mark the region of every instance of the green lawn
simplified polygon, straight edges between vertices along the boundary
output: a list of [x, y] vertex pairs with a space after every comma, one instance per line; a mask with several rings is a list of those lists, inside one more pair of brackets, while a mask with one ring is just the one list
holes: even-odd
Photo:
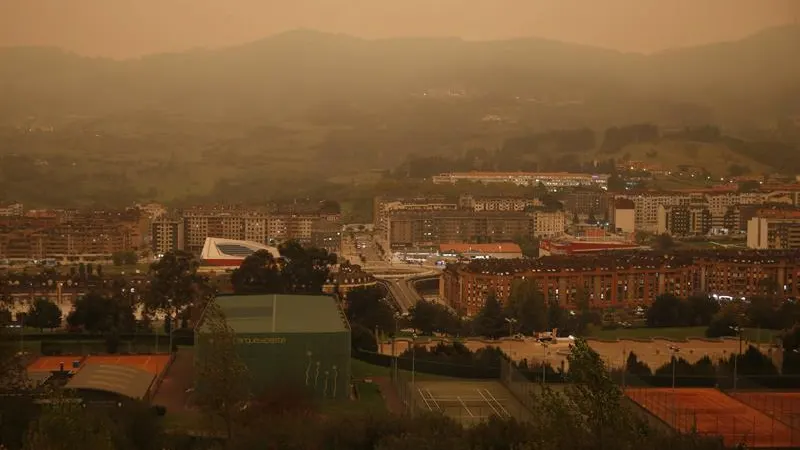
[[[705, 336], [706, 327], [675, 327], [673, 328], [623, 328], [611, 330], [597, 330], [592, 333], [590, 337], [601, 339], [612, 339], [635, 338], [643, 339], [648, 338], [655, 338], [659, 337], [675, 339], [704, 338]], [[782, 332], [780, 330], [754, 329], [750, 328], [744, 330], [743, 337], [749, 341], [761, 343], [769, 343]]]

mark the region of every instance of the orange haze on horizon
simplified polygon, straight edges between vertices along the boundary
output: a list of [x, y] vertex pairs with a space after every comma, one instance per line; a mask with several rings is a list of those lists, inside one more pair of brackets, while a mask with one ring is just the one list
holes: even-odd
[[290, 1], [264, 0], [1, 0], [0, 5], [0, 46], [55, 46], [90, 56], [133, 57], [145, 54], [238, 45], [292, 29], [305, 28], [371, 38], [414, 36], [456, 36], [476, 41], [531, 36], [637, 52], [650, 52], [670, 48], [739, 39], [764, 28], [795, 22], [800, 14], [800, 0], [294, 0]]

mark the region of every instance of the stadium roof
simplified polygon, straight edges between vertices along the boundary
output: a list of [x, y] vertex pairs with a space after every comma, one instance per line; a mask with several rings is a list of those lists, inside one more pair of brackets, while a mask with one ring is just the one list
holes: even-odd
[[70, 380], [65, 387], [69, 389], [84, 389], [110, 392], [136, 399], [140, 399], [145, 397], [156, 375], [146, 371], [129, 366], [98, 364], [87, 364], [76, 374]]
[[225, 314], [229, 326], [238, 334], [338, 332], [347, 331], [348, 327], [345, 317], [334, 297], [323, 295], [245, 295], [219, 296], [215, 300]]
[[205, 241], [203, 249], [201, 253], [201, 258], [203, 265], [238, 267], [246, 257], [260, 250], [266, 250], [276, 258], [281, 257], [277, 248], [250, 241], [236, 240], [208, 237]]

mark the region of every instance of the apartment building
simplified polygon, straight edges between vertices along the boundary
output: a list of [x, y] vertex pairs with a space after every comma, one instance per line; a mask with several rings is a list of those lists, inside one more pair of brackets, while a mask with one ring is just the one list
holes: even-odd
[[423, 196], [419, 197], [397, 198], [375, 197], [373, 205], [373, 219], [374, 229], [379, 232], [384, 233], [388, 230], [388, 219], [391, 214], [399, 212], [418, 212], [455, 211], [459, 209], [459, 204], [455, 201], [444, 196]]
[[495, 197], [475, 196], [470, 194], [460, 195], [458, 205], [460, 209], [478, 212], [485, 211], [492, 211], [507, 212], [511, 211], [522, 212], [534, 208], [544, 206], [540, 200], [535, 198], [513, 197]]
[[632, 201], [634, 205], [634, 225], [636, 230], [651, 232], [656, 232], [658, 223], [658, 213], [659, 207], [685, 206], [690, 204], [693, 197], [689, 194], [659, 193], [641, 193], [639, 194], [629, 194], [617, 195], [615, 199], [626, 199]]
[[337, 223], [331, 222], [324, 218], [320, 218], [312, 223], [310, 244], [317, 248], [323, 248], [333, 253], [338, 253], [341, 249], [342, 225]]
[[658, 223], [656, 232], [659, 234], [667, 234], [678, 237], [697, 236], [703, 236], [708, 234], [712, 229], [712, 215], [708, 207], [704, 205], [697, 205], [664, 207], [663, 205], [658, 208]]
[[548, 211], [542, 210], [530, 212], [447, 211], [429, 212], [413, 212], [397, 213], [389, 215], [387, 235], [391, 248], [426, 247], [434, 247], [440, 244], [459, 243], [476, 243], [509, 242], [521, 236], [533, 237], [561, 235], [565, 228], [565, 217], [563, 211]]
[[775, 249], [788, 250], [800, 249], [800, 210], [763, 209], [756, 212], [755, 216], [748, 221], [747, 232], [747, 247], [754, 249]]
[[486, 184], [505, 183], [523, 186], [535, 186], [541, 184], [547, 187], [554, 188], [585, 186], [594, 186], [603, 187], [607, 186], [608, 174], [594, 174], [559, 172], [553, 173], [519, 172], [462, 172], [460, 173], [445, 173], [432, 177], [433, 184], [454, 184], [460, 181], [476, 182]]
[[390, 248], [429, 247], [436, 247], [440, 244], [459, 243], [508, 242], [519, 236], [534, 236], [535, 221], [531, 216], [520, 212], [499, 213], [460, 211], [441, 211], [437, 212], [408, 212], [391, 214], [389, 218], [387, 233]]
[[199, 253], [202, 249], [207, 237], [215, 237], [224, 239], [243, 240], [272, 245], [289, 240], [295, 240], [305, 243], [311, 242], [312, 226], [313, 222], [319, 219], [319, 216], [307, 215], [271, 215], [261, 214], [250, 211], [238, 211], [215, 214], [184, 214], [185, 246], [188, 251]]
[[76, 260], [84, 257], [105, 258], [115, 252], [141, 249], [144, 245], [144, 237], [141, 231], [146, 220], [139, 210], [134, 209], [122, 211], [73, 211], [62, 214], [58, 217], [32, 218], [24, 217], [0, 227], [0, 255], [6, 258], [34, 259], [53, 258], [68, 260]]
[[563, 308], [576, 309], [580, 301], [587, 299], [592, 307], [601, 308], [645, 306], [651, 304], [659, 294], [670, 293], [683, 298], [696, 294], [711, 294], [738, 298], [769, 294], [769, 285], [781, 287], [783, 297], [789, 298], [798, 296], [798, 280], [800, 276], [800, 252], [756, 251], [744, 253], [737, 251], [715, 251], [711, 252], [681, 252], [668, 255], [655, 253], [628, 253], [582, 256], [548, 256], [533, 260], [476, 260], [466, 264], [452, 264], [445, 269], [440, 280], [440, 295], [452, 307], [463, 314], [474, 316], [481, 310], [489, 293], [494, 293], [502, 303], [507, 301], [514, 283], [520, 280], [533, 280], [547, 301], [557, 301]]
[[23, 204], [18, 202], [14, 202], [4, 203], [0, 202], [0, 217], [19, 217], [23, 216], [24, 212]]
[[565, 233], [566, 223], [566, 217], [564, 212], [560, 210], [539, 210], [528, 213], [533, 219], [533, 233], [536, 238], [558, 236]]
[[599, 189], [577, 189], [567, 195], [564, 202], [565, 211], [571, 215], [587, 216], [593, 214], [599, 219], [605, 214], [608, 209], [608, 195], [606, 191]]
[[184, 221], [178, 218], [168, 218], [160, 215], [151, 225], [151, 247], [154, 255], [162, 255], [167, 253], [185, 249], [185, 244]]

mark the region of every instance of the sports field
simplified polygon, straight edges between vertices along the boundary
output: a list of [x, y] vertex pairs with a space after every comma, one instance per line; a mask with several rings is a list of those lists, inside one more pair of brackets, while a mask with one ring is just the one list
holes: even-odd
[[417, 381], [414, 385], [414, 404], [416, 408], [425, 411], [440, 412], [466, 425], [473, 425], [486, 420], [491, 416], [514, 417], [520, 420], [526, 420], [531, 413], [498, 381], [481, 381], [465, 380], [463, 381]]
[[164, 371], [169, 363], [170, 359], [170, 355], [130, 355], [116, 356], [111, 355], [107, 356], [88, 356], [85, 361], [85, 364], [96, 364], [123, 365], [137, 368], [158, 375]]
[[[84, 356], [74, 356], [64, 355], [62, 356], [41, 356], [37, 358], [25, 368], [29, 372], [51, 372], [60, 370], [63, 363], [64, 370], [74, 373], [81, 367], [84, 361]], [[78, 368], [73, 368], [73, 363], [77, 361], [78, 363]]]
[[[731, 395], [736, 399], [774, 418], [791, 427], [795, 430], [800, 429], [800, 392], [739, 392]], [[797, 431], [793, 432], [800, 435]]]
[[683, 432], [689, 432], [694, 429], [700, 434], [721, 436], [727, 446], [735, 446], [744, 443], [750, 448], [785, 448], [800, 445], [800, 433], [795, 433], [790, 427], [770, 416], [715, 389], [691, 389], [650, 388], [646, 389], [630, 389], [625, 392], [631, 399], [674, 428]]

